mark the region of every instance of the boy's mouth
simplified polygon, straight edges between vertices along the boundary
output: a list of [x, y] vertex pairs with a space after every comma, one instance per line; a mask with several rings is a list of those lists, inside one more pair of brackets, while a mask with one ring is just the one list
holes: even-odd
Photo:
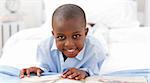
[[78, 49], [65, 49], [64, 54], [69, 57], [72, 58], [76, 56], [77, 50]]
[[68, 53], [66, 54], [70, 55], [74, 55], [76, 53], [76, 49], [69, 49], [65, 51]]
[[75, 49], [66, 50], [69, 51], [67, 52], [71, 53], [75, 51]]

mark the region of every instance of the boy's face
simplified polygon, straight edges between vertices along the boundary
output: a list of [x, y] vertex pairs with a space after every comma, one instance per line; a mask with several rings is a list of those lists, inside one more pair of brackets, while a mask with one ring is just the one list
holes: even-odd
[[54, 36], [56, 41], [56, 45], [59, 50], [66, 56], [70, 58], [72, 58], [76, 56], [77, 56], [77, 55], [82, 49], [84, 45], [84, 43], [88, 30], [89, 29], [86, 29], [85, 23], [79, 18], [72, 18], [74, 19], [64, 20], [55, 20], [53, 23], [53, 30], [52, 32]]

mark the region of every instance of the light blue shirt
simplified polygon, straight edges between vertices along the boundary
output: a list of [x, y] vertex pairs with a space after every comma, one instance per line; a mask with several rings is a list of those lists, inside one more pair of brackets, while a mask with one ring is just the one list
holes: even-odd
[[83, 70], [89, 73], [90, 76], [95, 75], [99, 75], [100, 68], [106, 56], [105, 56], [106, 54], [103, 49], [102, 46], [99, 41], [94, 38], [90, 36], [87, 36], [85, 42], [84, 41], [84, 46], [83, 48], [78, 54], [75, 58], [67, 58], [64, 62], [64, 59], [62, 53], [57, 49], [55, 40], [53, 36], [49, 37], [51, 38], [45, 39], [47, 40], [40, 42], [42, 43], [38, 46], [37, 53], [37, 57], [38, 67], [39, 67], [45, 72], [60, 73], [64, 72], [64, 70], [74, 67], [75, 68], [79, 68], [77, 69]]

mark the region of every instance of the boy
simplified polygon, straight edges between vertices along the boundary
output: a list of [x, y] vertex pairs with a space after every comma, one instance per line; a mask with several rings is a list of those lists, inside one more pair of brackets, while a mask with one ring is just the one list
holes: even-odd
[[21, 70], [20, 74], [20, 78], [23, 78], [25, 73], [29, 78], [31, 72], [32, 73], [36, 73], [39, 77], [42, 72], [44, 72], [63, 73], [62, 76], [62, 78], [67, 78], [76, 80], [80, 80], [86, 78], [87, 76], [98, 75], [101, 65], [103, 62], [105, 58], [105, 53], [104, 53], [102, 48], [98, 41], [91, 37], [87, 36], [88, 30], [88, 28], [86, 28], [86, 17], [84, 12], [83, 9], [76, 5], [70, 4], [66, 4], [57, 8], [54, 12], [52, 18], [52, 28], [53, 28], [52, 32], [53, 36], [41, 43], [38, 48], [37, 53], [37, 59], [39, 64], [38, 65], [40, 66], [27, 68]]

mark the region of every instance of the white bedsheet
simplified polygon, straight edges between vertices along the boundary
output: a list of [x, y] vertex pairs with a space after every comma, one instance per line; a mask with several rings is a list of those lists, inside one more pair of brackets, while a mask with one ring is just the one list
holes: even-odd
[[51, 30], [48, 30], [50, 29], [43, 27], [45, 26], [43, 26], [39, 28], [35, 28], [23, 30], [19, 32], [12, 36], [11, 37], [6, 43], [4, 46], [3, 51], [2, 57], [0, 59], [0, 65], [6, 65], [18, 68], [23, 68], [31, 66], [35, 66], [36, 62], [36, 55], [37, 47], [41, 40], [42, 40], [50, 36], [51, 34]]

